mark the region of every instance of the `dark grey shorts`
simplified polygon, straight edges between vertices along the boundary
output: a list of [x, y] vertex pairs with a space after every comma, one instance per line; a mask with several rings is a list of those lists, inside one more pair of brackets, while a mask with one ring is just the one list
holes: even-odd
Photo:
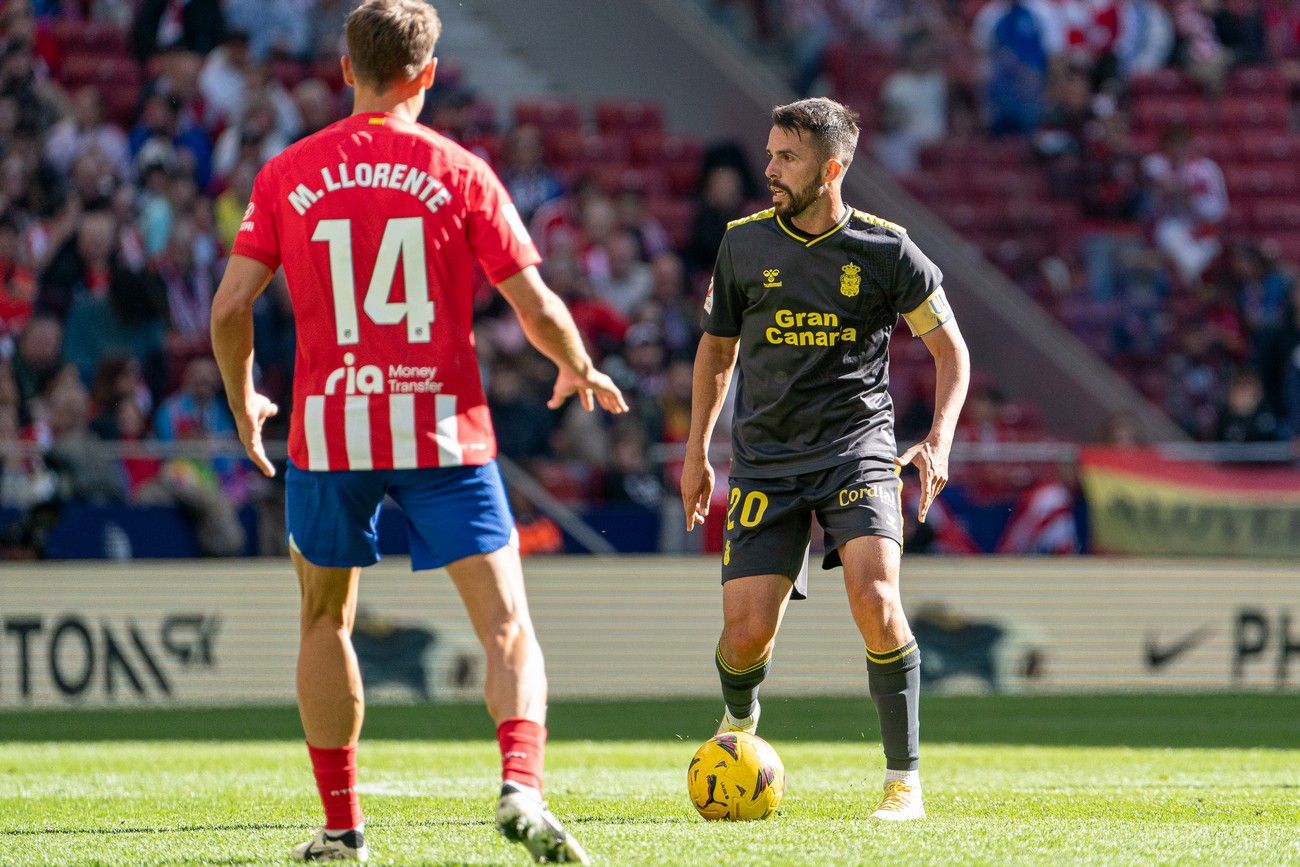
[[823, 570], [840, 566], [839, 547], [860, 536], [884, 536], [902, 545], [901, 480], [894, 462], [878, 458], [861, 458], [818, 472], [771, 479], [731, 478], [724, 535], [722, 581], [760, 574], [782, 574], [794, 582], [793, 599], [806, 598], [812, 518], [815, 514], [824, 531], [826, 552], [822, 562]]

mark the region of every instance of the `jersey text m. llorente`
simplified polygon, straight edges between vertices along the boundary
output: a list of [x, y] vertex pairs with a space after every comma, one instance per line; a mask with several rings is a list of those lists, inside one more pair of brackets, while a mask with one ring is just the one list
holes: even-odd
[[481, 465], [496, 457], [496, 445], [479, 372], [472, 333], [472, 288], [476, 261], [494, 285], [541, 260], [500, 181], [483, 161], [437, 133], [389, 114], [354, 114], [293, 145], [261, 169], [232, 252], [258, 260], [273, 270], [283, 265], [296, 321], [297, 343], [289, 453], [294, 465], [307, 470], [366, 470]]

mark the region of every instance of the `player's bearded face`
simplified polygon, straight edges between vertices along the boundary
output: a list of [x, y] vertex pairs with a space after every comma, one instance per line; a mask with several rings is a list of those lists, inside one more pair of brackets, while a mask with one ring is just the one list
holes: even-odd
[[773, 205], [777, 214], [784, 217], [795, 217], [807, 210], [824, 192], [825, 186], [820, 183], [820, 178], [815, 176], [807, 185], [796, 189], [770, 178], [768, 179], [769, 189], [773, 196]]
[[783, 217], [796, 217], [813, 205], [826, 192], [827, 187], [822, 181], [823, 162], [817, 156], [810, 142], [804, 140], [796, 132], [773, 126], [768, 143], [769, 162], [765, 174], [775, 213]]

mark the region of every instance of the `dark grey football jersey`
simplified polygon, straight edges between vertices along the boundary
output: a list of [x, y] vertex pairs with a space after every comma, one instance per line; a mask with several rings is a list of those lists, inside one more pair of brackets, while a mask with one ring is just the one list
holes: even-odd
[[896, 453], [891, 399], [888, 394], [888, 342], [899, 315], [906, 314], [914, 333], [924, 333], [952, 317], [941, 290], [942, 274], [899, 226], [850, 208], [835, 229], [812, 238], [768, 210], [731, 223], [721, 244], [702, 322], [703, 330], [717, 336], [740, 337], [731, 475], [743, 478], [765, 478], [816, 471], [859, 457], [892, 458]]

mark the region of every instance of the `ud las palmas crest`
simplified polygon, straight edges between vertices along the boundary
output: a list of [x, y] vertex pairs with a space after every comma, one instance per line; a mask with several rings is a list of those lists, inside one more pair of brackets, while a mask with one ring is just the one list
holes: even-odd
[[859, 294], [861, 282], [861, 266], [851, 262], [842, 267], [842, 271], [840, 285], [840, 292], [847, 297], [854, 297]]

